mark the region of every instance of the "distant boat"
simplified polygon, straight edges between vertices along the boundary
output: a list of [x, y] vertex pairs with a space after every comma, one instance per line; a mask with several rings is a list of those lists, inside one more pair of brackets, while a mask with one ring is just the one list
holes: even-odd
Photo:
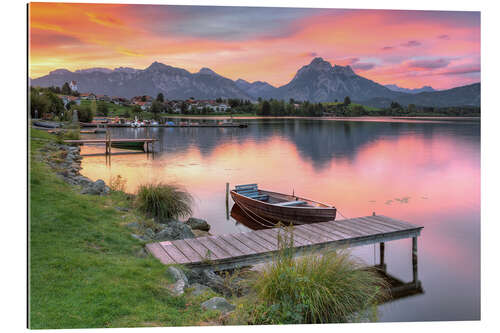
[[141, 122], [137, 120], [137, 116], [134, 121], [134, 122], [131, 123], [131, 127], [136, 128], [138, 128], [142, 126], [144, 124], [142, 123]]
[[233, 200], [246, 213], [250, 215], [254, 214], [258, 218], [270, 220], [272, 222], [281, 222], [287, 224], [305, 224], [330, 221], [336, 220], [336, 208], [325, 204], [301, 197], [259, 189], [257, 184], [247, 184], [245, 185], [238, 185], [230, 192]]
[[106, 133], [107, 131], [106, 127], [105, 127], [100, 124], [98, 124], [96, 129], [93, 131], [96, 133]]
[[146, 151], [146, 147], [144, 146], [148, 143], [140, 142], [111, 142], [111, 147], [115, 148], [131, 150], [139, 150]]

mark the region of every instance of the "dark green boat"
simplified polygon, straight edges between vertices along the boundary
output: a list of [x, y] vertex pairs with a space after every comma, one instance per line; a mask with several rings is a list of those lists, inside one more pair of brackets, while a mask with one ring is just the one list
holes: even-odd
[[147, 143], [141, 142], [111, 142], [111, 147], [115, 148], [124, 149], [135, 150], [139, 150], [146, 151], [145, 148], [145, 144]]

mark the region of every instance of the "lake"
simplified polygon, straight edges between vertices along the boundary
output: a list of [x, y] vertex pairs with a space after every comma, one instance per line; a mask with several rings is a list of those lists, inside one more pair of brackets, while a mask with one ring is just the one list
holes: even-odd
[[[108, 183], [111, 176], [122, 175], [127, 181], [127, 191], [134, 192], [139, 184], [154, 181], [173, 182], [183, 185], [195, 198], [194, 216], [206, 219], [212, 226], [211, 232], [217, 234], [247, 231], [247, 227], [232, 218], [226, 219], [225, 198], [225, 184], [258, 183], [261, 188], [289, 193], [334, 205], [343, 216], [354, 217], [369, 215], [373, 212], [425, 226], [418, 240], [419, 276], [425, 293], [393, 301], [380, 306], [380, 321], [476, 320], [480, 319], [480, 121], [388, 121], [384, 119], [357, 120], [269, 119], [247, 119], [248, 128], [152, 128], [149, 132], [159, 139], [155, 155], [137, 154], [113, 155], [107, 163], [104, 155], [83, 157], [81, 173], [94, 180], [102, 179]], [[412, 280], [411, 255], [411, 239], [386, 242], [385, 257], [388, 273], [407, 282]], [[378, 247], [371, 245], [353, 249], [352, 253], [370, 266], [378, 262]], [[112, 137], [144, 137], [146, 129], [113, 128]], [[81, 154], [103, 153], [104, 147], [84, 146]]]

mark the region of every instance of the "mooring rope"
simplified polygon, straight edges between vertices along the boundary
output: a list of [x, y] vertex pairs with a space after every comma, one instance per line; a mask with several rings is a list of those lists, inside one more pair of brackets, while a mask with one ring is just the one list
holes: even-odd
[[[255, 222], [262, 226], [267, 228], [276, 226], [274, 225], [276, 224], [262, 217], [257, 214], [258, 213], [252, 212], [246, 208], [241, 204], [235, 201], [235, 202], [247, 215], [249, 217]], [[266, 222], [270, 224], [268, 225], [267, 225], [257, 220], [253, 217], [251, 216], [251, 212], [252, 213]]]

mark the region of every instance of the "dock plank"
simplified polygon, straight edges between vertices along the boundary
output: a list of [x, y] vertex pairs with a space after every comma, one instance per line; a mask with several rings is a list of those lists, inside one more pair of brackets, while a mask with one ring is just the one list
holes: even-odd
[[190, 261], [202, 261], [203, 257], [199, 254], [184, 240], [174, 240], [176, 241], [171, 241], [171, 244], [176, 247], [179, 251], [183, 253], [183, 255], [187, 257]]
[[207, 237], [200, 237], [196, 239], [205, 246], [210, 252], [210, 256], [211, 258], [214, 254], [218, 259], [223, 259], [231, 257], [231, 256], [228, 252], [221, 249]]
[[271, 249], [264, 246], [254, 240], [250, 238], [245, 236], [245, 233], [234, 233], [236, 234], [231, 234], [231, 236], [246, 246], [250, 248], [256, 253], [261, 253], [270, 251]]
[[236, 247], [231, 244], [226, 242], [218, 236], [211, 236], [210, 239], [211, 240], [220, 248], [231, 254], [232, 257], [236, 257], [246, 255]]
[[317, 223], [312, 223], [314, 224], [304, 224], [302, 227], [312, 233], [316, 234], [321, 235], [329, 241], [331, 242], [334, 241], [341, 239], [342, 237], [339, 236], [322, 230], [315, 225]]
[[175, 262], [178, 263], [182, 264], [192, 262], [189, 258], [188, 258], [176, 247], [169, 241], [165, 241], [167, 242], [161, 242], [159, 243], [162, 247]]
[[219, 237], [232, 246], [235, 247], [241, 252], [245, 255], [249, 255], [254, 254], [257, 252], [246, 245], [242, 243], [231, 235], [227, 234], [224, 234]]
[[401, 229], [403, 228], [394, 226], [389, 226], [382, 224], [378, 223], [378, 222], [368, 218], [358, 218], [357, 220], [360, 224], [367, 225], [372, 228], [378, 230], [382, 232], [391, 232], [399, 230], [403, 230]]
[[173, 260], [159, 243], [151, 243], [146, 245], [147, 250], [155, 257], [159, 259], [162, 263], [167, 265], [169, 264], [173, 264], [177, 263]]
[[190, 238], [192, 239], [183, 239], [205, 260], [211, 260], [214, 255], [209, 255], [210, 253], [209, 249], [206, 247], [200, 242], [194, 238]]
[[242, 233], [237, 233], [233, 234], [233, 236], [242, 242], [246, 244], [252, 248], [256, 250], [272, 251], [276, 248], [274, 246], [258, 237], [253, 233], [251, 232], [246, 232]]

